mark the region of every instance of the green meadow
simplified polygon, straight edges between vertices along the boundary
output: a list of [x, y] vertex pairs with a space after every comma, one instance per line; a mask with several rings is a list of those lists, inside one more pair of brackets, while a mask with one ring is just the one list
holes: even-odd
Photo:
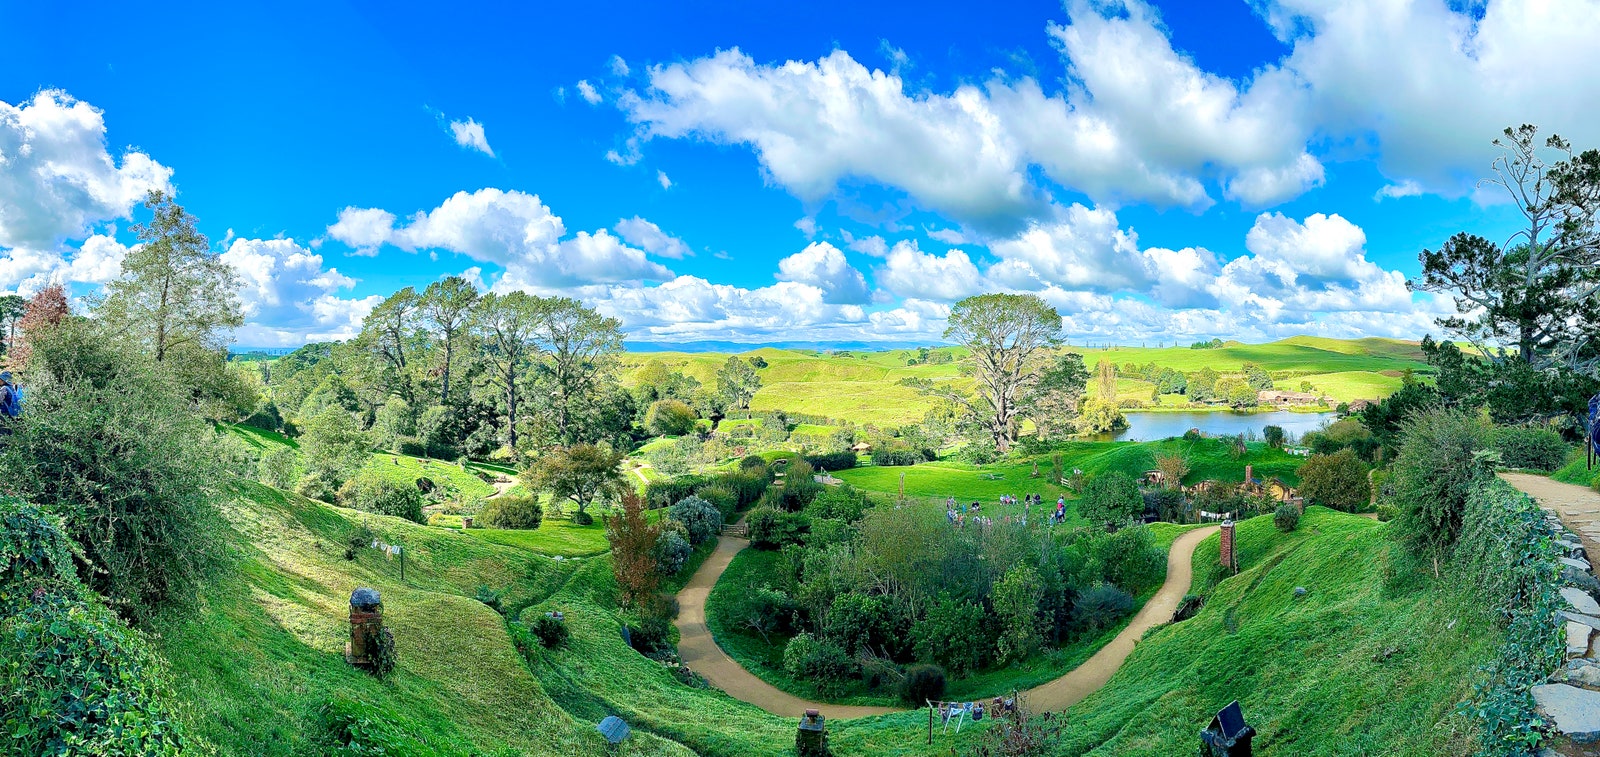
[[[1347, 340], [1300, 336], [1265, 344], [1252, 345], [1230, 342], [1216, 349], [1192, 349], [1187, 346], [1067, 346], [1062, 349], [1080, 353], [1089, 367], [1104, 359], [1117, 365], [1153, 363], [1189, 373], [1207, 367], [1222, 373], [1238, 372], [1245, 363], [1256, 363], [1272, 375], [1279, 390], [1300, 391], [1302, 381], [1339, 403], [1359, 399], [1380, 399], [1400, 388], [1402, 371], [1430, 372], [1419, 347], [1413, 342], [1374, 338]], [[906, 365], [919, 354], [908, 349], [869, 352], [849, 351], [832, 352], [762, 348], [738, 354], [743, 357], [760, 357], [768, 366], [757, 371], [764, 383], [750, 404], [753, 411], [779, 410], [817, 415], [862, 424], [897, 426], [920, 420], [929, 401], [900, 381], [910, 378], [967, 383], [956, 363]], [[716, 371], [729, 357], [728, 353], [630, 352], [622, 356], [624, 383], [652, 360], [693, 377], [703, 385], [714, 386]], [[1124, 376], [1118, 383], [1119, 396], [1148, 400], [1153, 386], [1148, 382]], [[958, 360], [964, 352], [958, 348], [940, 348]], [[1181, 397], [1163, 397], [1162, 405], [1181, 403]]]

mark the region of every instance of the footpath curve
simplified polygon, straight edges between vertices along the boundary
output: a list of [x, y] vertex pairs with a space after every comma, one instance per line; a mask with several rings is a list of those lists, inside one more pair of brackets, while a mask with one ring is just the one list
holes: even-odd
[[[677, 594], [680, 610], [676, 625], [680, 633], [679, 654], [685, 664], [716, 687], [735, 698], [782, 717], [799, 717], [808, 709], [817, 709], [833, 719], [847, 719], [882, 715], [905, 711], [898, 708], [840, 705], [809, 702], [772, 686], [742, 667], [717, 645], [706, 624], [705, 608], [711, 590], [737, 553], [749, 545], [747, 540], [731, 536], [721, 536], [714, 551], [692, 576], [688, 584]], [[1218, 530], [1215, 526], [1187, 531], [1174, 542], [1168, 554], [1167, 576], [1163, 584], [1121, 632], [1083, 664], [1052, 681], [1022, 692], [1031, 708], [1041, 711], [1059, 711], [1079, 702], [1105, 684], [1120, 667], [1148, 629], [1170, 621], [1179, 603], [1192, 585], [1192, 554], [1198, 543]]]

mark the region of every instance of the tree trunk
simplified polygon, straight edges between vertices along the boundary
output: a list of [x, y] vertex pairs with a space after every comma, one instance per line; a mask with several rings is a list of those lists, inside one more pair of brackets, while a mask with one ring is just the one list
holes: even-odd
[[508, 371], [508, 435], [510, 447], [514, 454], [517, 447], [516, 414], [517, 409], [516, 400], [515, 377], [515, 370], [513, 366]]
[[453, 340], [451, 332], [447, 330], [445, 338], [446, 356], [442, 377], [442, 393], [441, 404], [445, 406], [449, 406], [449, 394], [450, 374], [453, 352]]

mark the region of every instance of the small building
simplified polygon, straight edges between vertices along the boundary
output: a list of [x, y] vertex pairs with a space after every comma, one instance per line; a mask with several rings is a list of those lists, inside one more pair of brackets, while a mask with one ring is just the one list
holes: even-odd
[[863, 441], [855, 444], [852, 448], [856, 453], [865, 453], [870, 452], [872, 448], [870, 444]]
[[1258, 392], [1258, 404], [1286, 406], [1295, 405], [1314, 405], [1319, 403], [1319, 396], [1311, 393], [1275, 390], [1264, 390]]
[[1348, 403], [1347, 406], [1350, 413], [1354, 413], [1359, 412], [1370, 406], [1377, 404], [1377, 400], [1365, 399], [1356, 399]]

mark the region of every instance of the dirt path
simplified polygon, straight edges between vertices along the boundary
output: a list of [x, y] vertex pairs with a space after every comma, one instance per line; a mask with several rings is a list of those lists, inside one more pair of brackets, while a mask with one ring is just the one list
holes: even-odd
[[1600, 557], [1600, 502], [1600, 493], [1586, 487], [1556, 481], [1541, 475], [1508, 472], [1499, 474], [1503, 480], [1534, 498], [1541, 506], [1556, 513], [1565, 525], [1579, 536], [1586, 553], [1592, 557]]
[[1104, 685], [1121, 666], [1148, 629], [1171, 621], [1178, 605], [1191, 586], [1193, 574], [1192, 555], [1199, 542], [1219, 530], [1213, 526], [1185, 532], [1173, 544], [1169, 552], [1166, 579], [1158, 591], [1144, 606], [1124, 630], [1081, 665], [1059, 678], [1024, 692], [1029, 707], [1036, 711], [1060, 711], [1077, 703]]
[[857, 718], [898, 712], [895, 708], [830, 705], [811, 703], [782, 691], [756, 677], [727, 655], [715, 642], [706, 625], [705, 608], [710, 591], [736, 554], [748, 545], [748, 540], [722, 535], [716, 548], [677, 595], [681, 610], [676, 623], [680, 633], [679, 653], [685, 665], [734, 698], [756, 705], [775, 715], [798, 718], [808, 709], [820, 709], [829, 718]]
[[[680, 632], [679, 651], [684, 663], [729, 695], [783, 717], [799, 717], [807, 709], [816, 709], [835, 719], [875, 716], [901, 711], [894, 708], [835, 705], [808, 702], [771, 686], [740, 666], [716, 644], [705, 623], [705, 607], [710, 591], [736, 554], [749, 544], [745, 539], [722, 536], [713, 554], [704, 562], [678, 596], [680, 613], [676, 624]], [[1147, 629], [1169, 621], [1192, 582], [1192, 553], [1199, 542], [1218, 530], [1215, 526], [1186, 532], [1175, 541], [1169, 553], [1166, 581], [1123, 631], [1082, 665], [1050, 682], [1023, 692], [1031, 708], [1041, 711], [1057, 711], [1075, 704], [1105, 684], [1130, 654]]]
[[494, 499], [504, 495], [508, 491], [518, 483], [513, 479], [509, 479], [504, 481], [497, 480], [489, 482], [491, 486], [495, 489], [495, 493], [484, 499]]

